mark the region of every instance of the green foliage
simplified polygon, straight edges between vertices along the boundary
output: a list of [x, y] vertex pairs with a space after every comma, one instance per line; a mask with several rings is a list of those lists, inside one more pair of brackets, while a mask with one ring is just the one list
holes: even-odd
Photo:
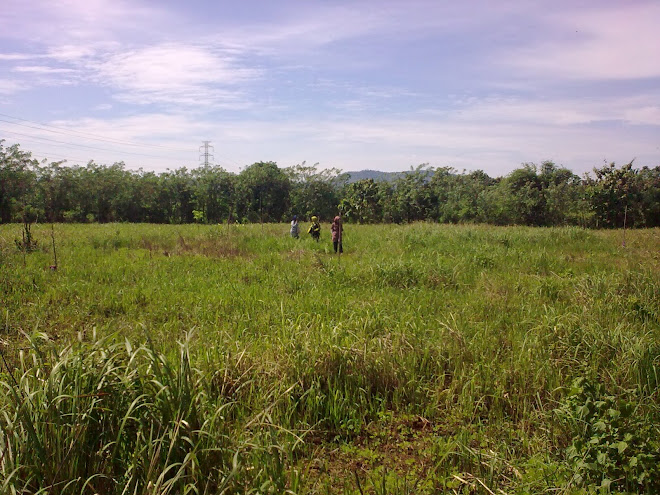
[[337, 169], [318, 170], [318, 164], [309, 166], [304, 163], [286, 169], [291, 181], [290, 202], [290, 212], [289, 217], [297, 214], [299, 218], [307, 220], [313, 216], [317, 216], [323, 220], [329, 221], [337, 214], [339, 201], [339, 189], [345, 180], [345, 176]]
[[382, 210], [380, 202], [380, 185], [371, 179], [365, 179], [348, 184], [344, 190], [343, 195], [339, 208], [343, 215], [351, 221], [358, 223], [373, 223], [378, 221], [382, 216]]
[[31, 223], [26, 221], [23, 225], [22, 234], [22, 239], [15, 239], [15, 243], [19, 251], [26, 253], [31, 253], [37, 249], [38, 242], [34, 238], [32, 234]]
[[643, 167], [638, 174], [638, 180], [640, 184], [640, 208], [644, 221], [639, 223], [649, 227], [656, 227], [660, 226], [660, 165], [653, 168]]
[[[568, 461], [575, 470], [575, 484], [580, 485], [597, 484], [608, 490], [622, 490], [628, 492], [656, 493], [660, 488], [660, 430], [652, 419], [643, 415], [637, 402], [621, 396], [610, 395], [602, 384], [581, 377], [574, 380], [568, 393], [557, 413], [568, 425], [573, 435], [570, 446], [566, 451]], [[633, 391], [628, 391], [627, 395], [631, 395]]]
[[432, 190], [429, 183], [429, 179], [433, 176], [433, 168], [428, 166], [428, 164], [423, 164], [416, 167], [398, 177], [394, 183], [394, 201], [397, 207], [398, 213], [403, 221], [411, 222], [418, 220], [430, 219], [434, 201]]
[[35, 190], [36, 175], [33, 170], [37, 166], [37, 161], [31, 158], [31, 153], [22, 151], [17, 144], [5, 149], [3, 145], [4, 140], [0, 139], [0, 223], [5, 223], [22, 220], [24, 208], [30, 203], [30, 193]]
[[216, 223], [221, 223], [226, 220], [232, 215], [234, 206], [232, 199], [234, 196], [235, 181], [232, 175], [219, 167], [202, 167], [192, 171], [189, 179], [192, 183], [192, 201], [196, 208], [193, 212], [195, 222]]
[[20, 252], [31, 253], [37, 249], [38, 241], [33, 237], [32, 230], [32, 226], [37, 218], [37, 213], [29, 204], [23, 209], [22, 216], [22, 237], [19, 239], [15, 239], [15, 243]]
[[257, 223], [289, 220], [294, 214], [305, 220], [314, 215], [327, 222], [340, 211], [350, 223], [409, 223], [417, 221], [432, 221], [444, 223], [485, 223], [502, 225], [617, 227], [647, 227], [660, 226], [660, 167], [634, 169], [630, 163], [618, 169], [612, 164], [594, 169], [595, 177], [581, 178], [547, 160], [538, 166], [529, 162], [502, 178], [491, 178], [484, 171], [460, 172], [450, 167], [433, 168], [424, 163], [405, 172], [393, 173], [390, 181], [367, 179], [351, 181], [337, 169], [318, 170], [318, 163], [310, 166], [305, 163], [282, 169], [273, 162], [260, 162], [247, 166], [237, 175], [218, 167], [181, 168], [158, 175], [152, 172], [126, 170], [124, 164], [100, 165], [91, 161], [85, 166], [64, 166], [62, 161], [40, 165], [16, 145], [5, 149], [0, 141], [0, 223], [19, 222], [26, 205], [31, 206], [39, 219], [55, 222], [85, 222], [218, 223]]
[[498, 223], [509, 223], [541, 226], [575, 224], [580, 224], [579, 211], [585, 208], [580, 202], [581, 193], [581, 186], [579, 178], [566, 169], [557, 167], [554, 163], [547, 161], [542, 163], [540, 169], [534, 164], [524, 164], [522, 168], [516, 169], [498, 184], [501, 194], [496, 200], [500, 201], [501, 215]]
[[[227, 482], [228, 493], [356, 493], [356, 471], [365, 491], [540, 493], [598, 490], [603, 480], [585, 468], [582, 487], [576, 487], [572, 474], [576, 466], [564, 449], [575, 441], [588, 445], [599, 421], [610, 421], [609, 437], [597, 445], [614, 465], [630, 453], [648, 454], [657, 422], [658, 341], [660, 339], [660, 251], [656, 229], [630, 230], [622, 250], [620, 231], [575, 228], [492, 227], [483, 225], [439, 225], [423, 221], [407, 225], [346, 225], [342, 257], [334, 256], [327, 235], [318, 243], [288, 236], [288, 224], [238, 225], [55, 224], [58, 270], [49, 270], [53, 256], [42, 248], [25, 257], [13, 247], [19, 225], [0, 225], [0, 348], [14, 378], [2, 368], [5, 393], [0, 395], [0, 434], [20, 453], [0, 476], [30, 493], [62, 480], [66, 472], [73, 494], [94, 490], [81, 485], [93, 475], [85, 465], [105, 475], [90, 480], [97, 494], [162, 478], [173, 493], [216, 493], [214, 486]], [[585, 441], [585, 423], [552, 413], [558, 403], [567, 404], [561, 393], [580, 375], [609, 385], [592, 395], [609, 409], [624, 411], [632, 403], [634, 415], [617, 419], [596, 408], [589, 420], [593, 427]], [[37, 239], [50, 238], [51, 226], [35, 223], [31, 229]], [[32, 345], [24, 335], [38, 329], [53, 340], [33, 339]], [[604, 444], [628, 443], [621, 453]], [[43, 464], [37, 446], [48, 448]], [[578, 419], [577, 405], [565, 406]], [[192, 428], [174, 420], [178, 413]], [[173, 444], [172, 457], [160, 455]], [[148, 476], [140, 466], [155, 466]]]
[[626, 226], [659, 226], [658, 216], [652, 213], [658, 211], [657, 202], [660, 186], [660, 166], [653, 169], [644, 168], [642, 173], [634, 168], [631, 162], [617, 169], [614, 163], [594, 169], [595, 179], [588, 178], [587, 187], [589, 203], [598, 226], [622, 228], [625, 222]]
[[191, 366], [188, 342], [181, 343], [178, 359], [169, 358], [156, 352], [150, 344], [134, 348], [129, 341], [115, 342], [108, 338], [76, 343], [59, 351], [42, 334], [28, 340], [32, 350], [21, 358], [15, 379], [6, 377], [0, 383], [6, 395], [0, 420], [0, 485], [3, 493], [85, 493], [86, 489], [98, 493], [218, 493], [242, 491], [255, 485], [281, 491], [289, 482], [281, 467], [278, 450], [232, 437], [225, 417], [231, 413], [232, 403], [213, 395], [205, 375]]
[[459, 174], [453, 168], [438, 168], [433, 175], [430, 185], [432, 189], [437, 207], [436, 217], [438, 221], [446, 223], [456, 223], [482, 221], [487, 221], [485, 206], [486, 191], [496, 182], [482, 171], [478, 170], [469, 174]]
[[279, 169], [274, 162], [260, 162], [249, 166], [242, 170], [237, 178], [236, 189], [237, 194], [236, 201], [236, 213], [238, 217], [254, 223], [259, 222], [275, 222], [284, 220], [289, 207], [289, 195], [291, 186], [290, 179], [283, 170]]
[[204, 212], [200, 210], [193, 210], [193, 217], [195, 221], [195, 223], [200, 223], [204, 222], [205, 218]]
[[642, 393], [653, 395], [658, 393], [660, 390], [660, 345], [647, 348], [638, 363], [639, 382]]

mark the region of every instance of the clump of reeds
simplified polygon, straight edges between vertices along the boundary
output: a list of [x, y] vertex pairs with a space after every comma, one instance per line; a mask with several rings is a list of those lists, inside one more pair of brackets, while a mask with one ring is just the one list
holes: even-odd
[[233, 405], [219, 397], [210, 396], [204, 375], [191, 366], [187, 343], [180, 344], [178, 359], [168, 359], [149, 344], [133, 348], [128, 341], [122, 342], [107, 338], [86, 343], [78, 342], [58, 352], [43, 334], [30, 339], [31, 350], [21, 355], [19, 368], [1, 378], [0, 383], [5, 392], [0, 420], [0, 493], [214, 493], [262, 484], [284, 487], [286, 483], [278, 450], [232, 436], [225, 413]]

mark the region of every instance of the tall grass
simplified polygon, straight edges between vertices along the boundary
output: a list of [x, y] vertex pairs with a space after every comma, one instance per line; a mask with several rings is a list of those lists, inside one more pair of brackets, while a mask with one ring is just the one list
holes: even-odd
[[[85, 343], [76, 343], [59, 350], [42, 334], [29, 339], [30, 351], [22, 354], [16, 382], [11, 379], [0, 382], [7, 395], [2, 420], [0, 473], [3, 493], [202, 493], [249, 492], [254, 487], [284, 489], [290, 481], [283, 468], [278, 447], [262, 442], [269, 439], [263, 433], [234, 435], [235, 429], [227, 418], [232, 415], [233, 402], [210, 385], [208, 374], [191, 367], [188, 341], [180, 344], [179, 360], [173, 361], [158, 353], [148, 344], [133, 348], [129, 341], [115, 342], [110, 338], [93, 339]], [[254, 428], [266, 431], [269, 425], [259, 415], [250, 419]]]
[[[49, 270], [48, 242], [24, 258], [11, 247], [17, 226], [0, 227], [3, 335], [5, 357], [16, 381], [4, 374], [1, 478], [7, 491], [34, 493], [137, 493], [332, 492], [408, 493], [571, 490], [602, 484], [587, 469], [576, 479], [568, 447], [579, 445], [581, 432], [566, 417], [577, 400], [572, 387], [576, 378], [599, 384], [602, 393], [634, 404], [639, 423], [618, 423], [619, 431], [658, 431], [658, 340], [660, 329], [660, 231], [629, 231], [625, 250], [616, 231], [598, 231], [417, 224], [407, 226], [346, 226], [342, 258], [332, 255], [327, 229], [322, 243], [288, 238], [286, 226], [196, 226], [113, 225], [57, 226], [58, 271]], [[640, 439], [621, 454], [622, 462], [647, 453]], [[624, 486], [644, 491], [651, 485], [642, 478]], [[43, 227], [35, 226], [34, 237], [50, 235]]]

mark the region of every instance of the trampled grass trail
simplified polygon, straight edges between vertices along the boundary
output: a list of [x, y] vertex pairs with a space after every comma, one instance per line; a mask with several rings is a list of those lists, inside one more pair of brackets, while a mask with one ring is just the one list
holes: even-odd
[[655, 493], [659, 489], [660, 277], [660, 230], [628, 230], [624, 247], [622, 232], [578, 229], [439, 225], [422, 223], [409, 225], [345, 226], [342, 257], [333, 254], [327, 223], [319, 244], [308, 238], [290, 239], [287, 225], [54, 225], [58, 264], [54, 271], [50, 225], [33, 225], [36, 252], [20, 253], [14, 240], [22, 238], [20, 225], [0, 225], [0, 272], [3, 363], [0, 430], [0, 482], [3, 493], [288, 493], [570, 493], [585, 489]]

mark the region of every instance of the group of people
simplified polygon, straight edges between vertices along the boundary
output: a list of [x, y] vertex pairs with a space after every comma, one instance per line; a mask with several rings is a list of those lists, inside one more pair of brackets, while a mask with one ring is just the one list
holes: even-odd
[[[335, 254], [336, 252], [343, 253], [342, 241], [343, 227], [341, 217], [338, 215], [334, 217], [331, 227], [331, 234]], [[311, 216], [311, 224], [307, 232], [318, 243], [320, 239], [321, 227], [317, 216]], [[300, 233], [297, 215], [294, 215], [291, 224], [290, 233], [293, 238], [299, 238], [299, 233]]]

